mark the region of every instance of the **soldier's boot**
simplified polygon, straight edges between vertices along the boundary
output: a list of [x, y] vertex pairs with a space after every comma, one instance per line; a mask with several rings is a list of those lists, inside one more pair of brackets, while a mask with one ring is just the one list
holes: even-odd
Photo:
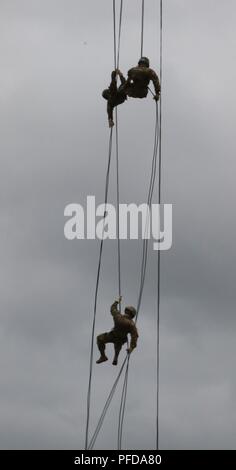
[[105, 354], [105, 350], [104, 335], [99, 335], [97, 338], [97, 342], [98, 348], [100, 352], [101, 356], [100, 357], [96, 362], [98, 364], [99, 364], [108, 360], [107, 356]]
[[107, 356], [103, 355], [99, 356], [101, 357], [95, 362], [98, 364], [102, 363], [108, 360]]

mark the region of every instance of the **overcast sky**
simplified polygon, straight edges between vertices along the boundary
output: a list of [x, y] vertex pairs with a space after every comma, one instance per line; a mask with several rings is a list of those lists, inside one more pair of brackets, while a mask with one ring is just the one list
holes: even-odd
[[[95, 195], [99, 204], [103, 201], [109, 131], [102, 91], [109, 83], [113, 62], [112, 1], [106, 0], [0, 0], [0, 88], [1, 222], [0, 397], [0, 448], [5, 449], [58, 449], [83, 448], [84, 442], [90, 341], [99, 241], [68, 241], [64, 239], [64, 208], [69, 202], [85, 203], [87, 195]], [[165, 449], [235, 449], [236, 408], [235, 339], [235, 282], [236, 278], [235, 257], [235, 101], [236, 63], [235, 25], [236, 5], [234, 0], [164, 0], [163, 25], [163, 202], [173, 203], [173, 248], [162, 254], [161, 290], [160, 369], [160, 448]], [[155, 345], [157, 253], [150, 249], [146, 283], [139, 319], [139, 344], [132, 356], [124, 430], [124, 448], [153, 449], [155, 444]], [[145, 202], [152, 155], [155, 107], [150, 95], [146, 100], [129, 100], [119, 108], [120, 142], [121, 202]], [[117, 295], [116, 242], [108, 241], [105, 245], [98, 305], [96, 335], [113, 327], [108, 308]], [[122, 33], [120, 67], [124, 73], [139, 60], [140, 44], [140, 0], [124, 1], [124, 18]], [[125, 303], [136, 305], [141, 257], [141, 241], [122, 241], [122, 291]], [[118, 370], [108, 363], [94, 367], [91, 415], [91, 431], [95, 425]], [[146, 0], [144, 52], [150, 59], [152, 67], [159, 73], [159, 1]], [[96, 448], [116, 448], [119, 388], [104, 423]], [[115, 169], [113, 157], [110, 200], [114, 201]], [[113, 349], [108, 348], [109, 359]]]

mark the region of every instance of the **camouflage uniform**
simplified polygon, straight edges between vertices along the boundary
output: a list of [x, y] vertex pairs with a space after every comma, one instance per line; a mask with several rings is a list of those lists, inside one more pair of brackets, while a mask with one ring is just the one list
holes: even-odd
[[117, 363], [118, 356], [122, 347], [128, 340], [127, 335], [130, 334], [131, 336], [131, 342], [130, 346], [132, 350], [137, 347], [138, 332], [135, 324], [133, 320], [129, 318], [126, 314], [122, 314], [117, 310], [118, 302], [116, 301], [112, 304], [110, 312], [113, 317], [115, 326], [110, 332], [104, 333], [97, 337], [97, 345], [102, 357], [105, 355], [105, 345], [108, 343], [114, 343], [115, 355], [113, 363]]
[[145, 98], [148, 93], [148, 86], [151, 80], [154, 86], [157, 99], [159, 98], [160, 93], [161, 89], [159, 79], [155, 71], [148, 67], [137, 66], [132, 68], [128, 72], [128, 78], [125, 87], [126, 92], [129, 97], [138, 98]]
[[124, 77], [120, 72], [119, 75], [121, 82], [121, 84], [118, 88], [117, 86], [116, 71], [113, 71], [111, 75], [111, 83], [109, 87], [109, 88], [103, 91], [102, 95], [107, 101], [107, 107], [108, 119], [113, 121], [113, 108], [121, 104], [126, 100], [127, 100], [127, 95], [124, 89], [124, 85], [126, 81]]

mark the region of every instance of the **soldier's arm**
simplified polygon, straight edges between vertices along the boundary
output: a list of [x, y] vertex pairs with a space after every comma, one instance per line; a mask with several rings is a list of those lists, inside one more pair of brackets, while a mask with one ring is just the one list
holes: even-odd
[[156, 97], [159, 98], [161, 90], [160, 82], [158, 77], [156, 73], [152, 70], [151, 71], [151, 79], [153, 83], [155, 89]]
[[111, 314], [113, 317], [121, 313], [118, 311], [118, 307], [117, 309], [119, 302], [117, 301], [115, 301], [111, 306], [110, 310]]
[[131, 341], [129, 351], [130, 352], [137, 347], [137, 342], [139, 335], [138, 336], [138, 331], [135, 325], [134, 324], [130, 333], [131, 337]]
[[120, 70], [119, 69], [118, 74], [122, 85], [124, 85], [126, 82], [126, 80], [124, 76]]
[[133, 79], [133, 69], [131, 69], [129, 70], [127, 76], [128, 74], [127, 83], [130, 84]]

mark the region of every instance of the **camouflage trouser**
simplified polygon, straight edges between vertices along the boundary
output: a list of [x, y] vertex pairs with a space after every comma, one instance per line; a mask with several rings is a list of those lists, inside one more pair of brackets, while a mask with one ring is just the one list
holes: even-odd
[[113, 343], [114, 345], [115, 355], [117, 359], [122, 347], [127, 341], [127, 337], [125, 338], [117, 338], [113, 331], [109, 331], [111, 332], [104, 333], [97, 336], [97, 343], [99, 351], [100, 351], [101, 355], [105, 355], [105, 345], [108, 343]]
[[126, 99], [126, 94], [125, 94], [118, 89], [115, 94], [111, 94], [109, 89], [107, 89], [103, 91], [102, 95], [107, 101], [107, 108], [108, 118], [113, 120], [113, 111], [115, 107], [123, 103]]
[[143, 99], [141, 98], [146, 98], [148, 93], [148, 88], [140, 88], [132, 86], [132, 84], [128, 86], [127, 85], [126, 92], [129, 97], [138, 98]]

